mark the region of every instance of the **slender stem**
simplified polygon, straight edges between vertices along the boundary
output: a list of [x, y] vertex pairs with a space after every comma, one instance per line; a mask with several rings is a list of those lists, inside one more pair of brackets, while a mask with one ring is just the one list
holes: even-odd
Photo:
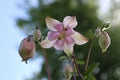
[[42, 50], [45, 60], [46, 65], [46, 69], [48, 77], [48, 80], [51, 80], [50, 70], [47, 57], [45, 49], [42, 48]]
[[88, 66], [90, 56], [92, 48], [96, 39], [96, 38], [95, 36], [90, 46], [87, 57], [85, 63], [84, 71], [86, 71]]
[[[74, 73], [76, 71], [74, 67], [74, 62], [72, 60], [72, 66]], [[73, 80], [76, 80], [76, 76], [74, 74], [73, 76]]]
[[79, 70], [78, 66], [76, 62], [76, 58], [74, 54], [74, 51], [73, 54], [74, 64], [75, 66], [80, 80], [84, 80], [82, 78], [82, 76]]
[[76, 76], [74, 76], [74, 80], [76, 80]]

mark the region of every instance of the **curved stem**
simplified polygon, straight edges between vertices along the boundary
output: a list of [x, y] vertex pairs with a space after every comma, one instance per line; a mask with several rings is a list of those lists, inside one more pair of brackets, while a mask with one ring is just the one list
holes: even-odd
[[73, 54], [74, 64], [75, 66], [80, 80], [84, 80], [82, 78], [82, 76], [80, 72], [76, 61], [76, 57], [75, 56], [73, 51]]
[[96, 38], [95, 36], [90, 46], [87, 57], [85, 62], [84, 73], [87, 69], [88, 65], [91, 52], [93, 46], [96, 39]]
[[48, 77], [48, 80], [51, 80], [50, 70], [47, 57], [45, 49], [42, 48], [42, 50], [45, 60], [46, 65], [46, 69]]
[[[74, 62], [72, 60], [72, 64], [73, 72], [75, 72], [76, 71], [74, 67]], [[76, 80], [76, 76], [74, 74], [73, 76], [73, 80]]]
[[76, 76], [74, 76], [74, 80], [76, 80]]

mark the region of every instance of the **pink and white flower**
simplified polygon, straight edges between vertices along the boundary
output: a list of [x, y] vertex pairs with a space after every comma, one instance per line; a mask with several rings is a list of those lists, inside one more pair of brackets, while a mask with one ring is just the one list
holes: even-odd
[[84, 37], [84, 36], [77, 32], [72, 29], [75, 28], [77, 25], [78, 24], [75, 15], [74, 17], [70, 16], [66, 16], [63, 21], [64, 22], [61, 22], [57, 20], [47, 16], [46, 18], [46, 22], [47, 26], [50, 30], [48, 33], [47, 38], [46, 36], [45, 40], [44, 40], [39, 44], [44, 48], [49, 48], [53, 47], [58, 50], [64, 50], [65, 53], [69, 56], [72, 54], [73, 50], [73, 46], [76, 44], [80, 45], [84, 44], [88, 42], [88, 39]]

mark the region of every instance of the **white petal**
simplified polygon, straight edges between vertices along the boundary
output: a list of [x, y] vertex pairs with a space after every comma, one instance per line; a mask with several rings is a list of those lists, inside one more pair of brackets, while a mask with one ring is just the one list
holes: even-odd
[[48, 16], [46, 18], [46, 24], [49, 29], [53, 31], [58, 31], [54, 28], [59, 24], [61, 24], [59, 21]]
[[68, 16], [66, 17], [65, 17], [63, 21], [64, 27], [65, 28], [75, 28], [77, 25], [78, 24], [75, 16], [74, 17]]
[[44, 40], [40, 43], [38, 43], [42, 46], [41, 47], [45, 48], [49, 48], [53, 47], [53, 43], [54, 44], [56, 40], [50, 41], [47, 36], [45, 40]]
[[69, 56], [71, 56], [73, 52], [73, 46], [75, 45], [69, 45], [66, 43], [64, 43], [64, 52]]
[[73, 35], [70, 36], [75, 40], [75, 44], [81, 45], [87, 43], [88, 41], [88, 39], [84, 37], [84, 36], [79, 33], [75, 31]]

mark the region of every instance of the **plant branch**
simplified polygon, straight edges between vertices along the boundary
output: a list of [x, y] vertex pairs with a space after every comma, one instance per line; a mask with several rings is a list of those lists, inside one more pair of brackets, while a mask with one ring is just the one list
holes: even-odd
[[[72, 60], [72, 64], [73, 72], [75, 72], [76, 71], [74, 67], [74, 62]], [[76, 76], [74, 74], [73, 76], [73, 80], [76, 80]]]
[[48, 80], [53, 80], [51, 79], [50, 70], [47, 57], [46, 52], [44, 48], [42, 48], [42, 51], [45, 59], [46, 69], [48, 77]]
[[73, 51], [73, 54], [74, 64], [75, 66], [80, 80], [84, 80], [82, 78], [82, 76], [80, 72], [76, 61], [76, 57], [75, 56]]
[[85, 62], [84, 73], [87, 69], [89, 61], [92, 48], [96, 39], [96, 38], [95, 36], [90, 46], [87, 57]]

